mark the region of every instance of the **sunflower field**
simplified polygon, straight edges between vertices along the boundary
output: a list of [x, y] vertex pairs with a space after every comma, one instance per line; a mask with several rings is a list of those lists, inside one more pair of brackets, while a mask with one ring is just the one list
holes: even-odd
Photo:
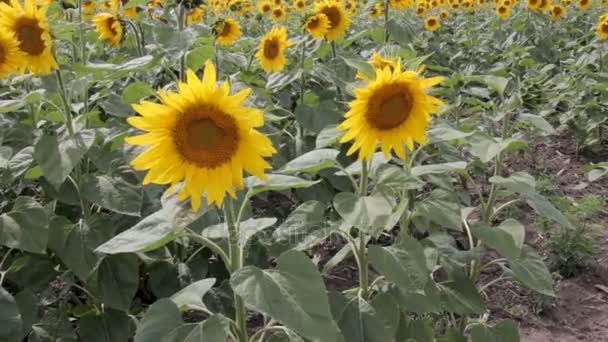
[[[0, 342], [226, 342], [292, 342], [519, 341], [528, 320], [507, 310], [513, 293], [544, 308], [559, 305], [561, 280], [578, 274], [608, 234], [608, 0], [0, 0]], [[604, 219], [592, 237], [586, 232], [593, 224], [592, 211]], [[559, 157], [567, 163], [557, 171], [545, 166]], [[553, 194], [577, 193], [566, 200]]]

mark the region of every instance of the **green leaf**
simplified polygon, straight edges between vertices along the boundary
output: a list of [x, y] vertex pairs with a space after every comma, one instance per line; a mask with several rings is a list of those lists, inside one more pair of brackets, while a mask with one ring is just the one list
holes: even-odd
[[120, 178], [104, 175], [95, 177], [89, 174], [83, 181], [81, 188], [81, 195], [89, 201], [102, 207], [117, 213], [127, 215], [140, 217], [142, 203], [142, 196], [141, 187], [131, 184]]
[[359, 229], [372, 235], [376, 234], [384, 229], [389, 218], [392, 212], [392, 205], [385, 197], [375, 196], [368, 196], [360, 197], [352, 193], [338, 193], [334, 199], [334, 206], [336, 210], [347, 223]]
[[34, 154], [34, 158], [42, 169], [44, 177], [52, 184], [57, 187], [61, 185], [88, 150], [94, 142], [95, 134], [93, 130], [84, 130], [77, 133], [72, 137], [68, 137], [60, 142], [56, 136], [49, 136], [45, 135], [41, 137], [35, 147]]
[[323, 100], [317, 106], [301, 105], [296, 107], [294, 114], [297, 121], [304, 129], [317, 133], [321, 132], [325, 128], [330, 125], [336, 125], [342, 120], [342, 114], [338, 109], [335, 102], [332, 100]]
[[203, 205], [198, 212], [193, 212], [190, 207], [189, 203], [179, 203], [175, 202], [175, 198], [171, 197], [168, 201], [164, 202], [162, 209], [148, 216], [129, 229], [122, 232], [96, 249], [96, 252], [110, 254], [150, 251], [158, 248], [184, 234], [184, 228], [206, 212], [209, 208]]
[[0, 103], [0, 113], [4, 113], [11, 112], [15, 111], [25, 106], [25, 102], [22, 100], [18, 99], [14, 99], [12, 100], [1, 100]]
[[526, 286], [533, 290], [545, 295], [556, 297], [553, 288], [553, 280], [551, 274], [540, 256], [529, 246], [524, 246], [521, 255], [515, 259], [509, 259], [509, 265], [515, 277]]
[[202, 298], [213, 286], [217, 280], [214, 278], [208, 278], [193, 283], [187, 286], [172, 296], [171, 295], [171, 299], [180, 309], [189, 307], [191, 306], [205, 308], [205, 304], [203, 303]]
[[520, 119], [521, 119], [528, 122], [533, 125], [537, 128], [543, 131], [548, 134], [552, 135], [557, 134], [557, 132], [550, 123], [541, 116], [537, 115], [523, 113], [519, 115]]
[[422, 342], [434, 342], [436, 341], [435, 337], [434, 324], [432, 319], [428, 318], [424, 319], [420, 319], [402, 318], [397, 337], [399, 341], [404, 341], [411, 342], [409, 341]]
[[110, 307], [124, 311], [128, 311], [132, 300], [136, 294], [139, 284], [139, 265], [138, 258], [132, 254], [121, 254], [119, 255], [110, 255], [105, 257], [100, 264], [97, 276], [97, 284], [99, 291], [101, 302]]
[[526, 201], [539, 215], [543, 216], [552, 220], [566, 227], [571, 227], [571, 224], [565, 216], [556, 208], [553, 205], [547, 198], [537, 193], [533, 193], [525, 195]]
[[338, 334], [337, 328], [334, 324], [330, 310], [324, 284], [315, 266], [303, 252], [289, 251], [280, 256], [277, 260], [277, 269], [271, 270], [262, 270], [253, 266], [247, 266], [233, 273], [230, 282], [234, 291], [252, 308], [267, 315], [307, 338], [315, 340], [336, 341]]
[[400, 308], [398, 302], [394, 296], [388, 292], [381, 292], [374, 296], [370, 303], [375, 310], [378, 316], [383, 322], [384, 328], [386, 332], [387, 336], [395, 336], [396, 331], [398, 327], [401, 309]]
[[205, 65], [206, 61], [212, 59], [215, 55], [215, 48], [210, 45], [202, 46], [194, 49], [187, 53], [186, 58], [186, 63], [187, 67], [195, 71], [199, 70]]
[[474, 134], [474, 132], [463, 132], [459, 130], [449, 127], [435, 127], [428, 130], [427, 135], [427, 140], [429, 144], [466, 138]]
[[504, 320], [492, 327], [484, 324], [477, 324], [472, 326], [471, 333], [472, 342], [519, 342], [520, 340], [517, 324], [511, 320]]
[[324, 148], [336, 144], [344, 133], [344, 132], [336, 130], [337, 125], [329, 125], [321, 130], [321, 131], [317, 136], [315, 146], [318, 149]]
[[401, 167], [389, 164], [383, 164], [378, 167], [376, 173], [376, 188], [380, 191], [384, 192], [389, 191], [395, 191], [414, 190], [422, 188], [425, 184], [421, 179], [407, 172]]
[[226, 342], [229, 334], [230, 334], [230, 323], [223, 315], [215, 314], [203, 322], [192, 324], [185, 324], [172, 331], [161, 339], [160, 342]]
[[344, 337], [345, 341], [354, 342], [385, 342], [391, 340], [390, 336], [385, 329], [384, 324], [373, 307], [359, 296], [352, 298], [348, 298], [339, 292], [330, 292], [329, 297], [332, 313]]
[[388, 280], [394, 283], [404, 291], [409, 291], [422, 290], [429, 280], [431, 271], [427, 266], [427, 260], [423, 249], [419, 242], [406, 234], [401, 234], [393, 245], [388, 247], [381, 247], [377, 245], [371, 245], [368, 247], [369, 261], [374, 268]]
[[[20, 336], [21, 340], [27, 336], [30, 332], [34, 323], [41, 317], [40, 310], [39, 301], [35, 294], [31, 291], [26, 289], [16, 294], [14, 297], [20, 313], [21, 315], [22, 327], [22, 331]], [[2, 322], [6, 322], [3, 319]], [[2, 306], [0, 303], [0, 307]], [[0, 332], [0, 336], [2, 335]]]
[[502, 97], [504, 94], [505, 89], [509, 81], [509, 79], [502, 77], [490, 75], [476, 75], [472, 76], [466, 76], [462, 79], [465, 81], [473, 81], [483, 83], [487, 85], [491, 89], [497, 93]]
[[521, 253], [525, 237], [525, 229], [523, 225], [517, 221], [509, 218], [496, 227], [491, 227], [484, 224], [477, 224], [472, 226], [471, 228], [473, 235], [491, 248], [495, 249], [501, 256], [508, 258], [517, 258]]
[[414, 216], [421, 216], [427, 218], [437, 224], [457, 230], [461, 230], [460, 207], [458, 202], [449, 199], [429, 197], [420, 202], [416, 203]]
[[487, 163], [496, 157], [501, 152], [506, 150], [507, 151], [515, 150], [527, 145], [527, 142], [518, 139], [510, 138], [503, 140], [499, 138], [495, 138], [486, 136], [478, 136], [471, 140], [471, 148], [470, 150], [472, 154], [480, 159], [483, 163]]
[[365, 61], [358, 59], [341, 57], [347, 65], [355, 69], [365, 75], [366, 77], [370, 79], [374, 79], [375, 77], [375, 71], [373, 67], [366, 61]]
[[151, 86], [146, 83], [142, 82], [135, 82], [130, 84], [123, 90], [122, 94], [122, 98], [125, 103], [129, 104], [138, 103], [142, 99], [149, 96], [154, 94], [154, 91]]
[[49, 232], [50, 234], [49, 243], [49, 247], [74, 274], [83, 281], [87, 281], [90, 275], [95, 268], [99, 259], [89, 246], [87, 239], [90, 233], [90, 228], [83, 222], [74, 224], [64, 217], [58, 216], [51, 220]]
[[181, 314], [176, 304], [168, 298], [163, 298], [154, 303], [147, 309], [145, 314], [139, 323], [134, 339], [134, 342], [157, 342], [177, 328], [182, 325], [182, 321]]
[[266, 180], [261, 180], [256, 177], [247, 177], [246, 182], [249, 188], [249, 196], [257, 195], [257, 194], [268, 191], [279, 191], [302, 188], [308, 188], [320, 182], [322, 180], [315, 181], [311, 181], [293, 176], [274, 174], [268, 174]]
[[68, 319], [65, 312], [53, 308], [51, 309], [47, 309], [41, 321], [32, 326], [32, 331], [28, 338], [28, 342], [78, 342], [77, 336], [71, 323]]
[[432, 174], [440, 174], [447, 173], [453, 171], [458, 171], [466, 169], [468, 163], [461, 161], [459, 162], [452, 162], [440, 164], [423, 165], [419, 166], [414, 166], [411, 171], [411, 174], [415, 176], [420, 176]]
[[510, 176], [506, 178], [499, 176], [494, 176], [490, 178], [490, 183], [497, 184], [509, 190], [522, 194], [528, 194], [535, 193], [535, 181], [534, 177], [529, 174], [525, 172], [513, 172]]
[[[247, 220], [240, 223], [240, 231], [239, 242], [241, 246], [246, 246], [249, 240], [256, 234], [274, 225], [278, 219], [274, 218], [257, 218]], [[229, 238], [228, 229], [226, 223], [221, 223], [205, 228], [201, 233], [201, 235], [208, 238], [217, 240], [220, 239], [228, 240]]]
[[441, 294], [442, 301], [446, 310], [447, 311], [459, 314], [480, 314], [484, 312], [485, 308], [481, 296], [474, 283], [463, 273], [455, 273], [451, 274], [449, 280], [438, 284]]
[[325, 205], [317, 201], [307, 201], [298, 206], [289, 216], [273, 233], [273, 238], [281, 244], [289, 248], [300, 250], [306, 250], [325, 240], [337, 227], [341, 222], [332, 224], [326, 221], [325, 212]]
[[128, 341], [133, 335], [135, 328], [132, 320], [126, 312], [115, 310], [111, 308], [106, 308], [103, 313], [96, 315], [87, 315], [81, 318], [78, 322], [79, 329], [79, 334], [82, 341], [93, 342], [107, 342]]
[[22, 331], [22, 317], [14, 297], [8, 292], [4, 288], [0, 287], [0, 323], [0, 340], [9, 342], [18, 341]]
[[336, 167], [337, 163], [336, 159], [340, 152], [340, 151], [332, 149], [320, 149], [308, 152], [300, 156], [289, 162], [278, 171], [280, 172], [290, 174], [300, 172], [309, 173], [315, 175], [321, 170], [328, 168]]
[[0, 215], [0, 245], [29, 252], [44, 254], [47, 246], [48, 238], [48, 225], [47, 216], [44, 208], [31, 197], [25, 197], [21, 196], [16, 199], [10, 212]]

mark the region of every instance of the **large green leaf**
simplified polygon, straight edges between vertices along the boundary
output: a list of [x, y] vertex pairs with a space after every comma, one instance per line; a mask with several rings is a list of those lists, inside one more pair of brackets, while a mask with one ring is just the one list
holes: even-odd
[[256, 177], [248, 177], [247, 182], [249, 189], [249, 197], [263, 192], [270, 191], [279, 191], [302, 188], [308, 188], [320, 182], [322, 180], [314, 181], [306, 180], [298, 177], [285, 175], [273, 174], [268, 174], [266, 180], [261, 180]]
[[313, 174], [313, 175], [326, 168], [336, 167], [337, 163], [336, 159], [340, 151], [332, 149], [318, 149], [306, 153], [298, 157], [284, 165], [279, 172], [290, 174], [301, 172]]
[[485, 308], [481, 296], [474, 284], [464, 273], [456, 273], [451, 274], [450, 279], [439, 284], [438, 285], [441, 291], [441, 297], [446, 311], [461, 314], [480, 314], [484, 312]]
[[530, 246], [523, 246], [520, 257], [513, 259], [509, 259], [509, 265], [515, 277], [522, 283], [533, 290], [545, 295], [551, 296], [555, 296], [553, 288], [553, 280], [551, 274], [540, 256]]
[[477, 224], [472, 226], [471, 229], [474, 236], [490, 247], [496, 250], [502, 256], [508, 258], [517, 258], [521, 253], [525, 237], [525, 229], [523, 225], [517, 221], [509, 218], [496, 227], [491, 227], [485, 224]]
[[[240, 233], [239, 242], [241, 246], [245, 246], [254, 235], [274, 225], [278, 219], [275, 218], [257, 218], [244, 221], [239, 224]], [[205, 228], [201, 233], [202, 236], [216, 240], [221, 239], [228, 240], [229, 236], [228, 228], [226, 223], [221, 223]]]
[[38, 321], [42, 316], [39, 303], [39, 300], [35, 294], [30, 290], [26, 289], [16, 294], [14, 297], [21, 315], [22, 327], [22, 331], [20, 336], [21, 340], [27, 336], [32, 329], [32, 325]]
[[480, 159], [483, 163], [487, 163], [496, 157], [501, 152], [507, 150], [514, 150], [525, 146], [527, 142], [513, 138], [509, 138], [504, 140], [499, 138], [495, 138], [483, 135], [480, 135], [471, 141], [471, 153]]
[[137, 256], [130, 254], [121, 254], [117, 255], [111, 255], [104, 257], [100, 264], [97, 276], [97, 286], [99, 290], [100, 298], [101, 302], [110, 307], [121, 310], [128, 311], [132, 300], [136, 294], [139, 284], [139, 262]]
[[359, 296], [349, 298], [338, 292], [332, 292], [328, 295], [333, 315], [344, 337], [345, 341], [354, 342], [385, 342], [391, 340], [390, 336], [384, 327], [384, 323], [376, 311], [373, 306]]
[[480, 82], [486, 85], [491, 89], [497, 93], [502, 97], [504, 93], [506, 87], [509, 82], [509, 79], [503, 77], [491, 75], [474, 75], [470, 76], [463, 77], [463, 80], [468, 81]]
[[406, 292], [424, 289], [425, 285], [429, 281], [431, 270], [428, 268], [426, 256], [422, 247], [419, 242], [412, 237], [406, 234], [401, 234], [393, 245], [388, 247], [381, 247], [377, 245], [371, 245], [368, 247], [369, 261], [374, 268], [388, 280], [394, 283]]
[[476, 324], [471, 327], [471, 334], [472, 342], [518, 342], [520, 341], [518, 328], [516, 323], [511, 320], [505, 320], [498, 323], [494, 326], [489, 326], [485, 324]]
[[215, 56], [216, 50], [212, 45], [206, 45], [204, 46], [198, 47], [190, 51], [186, 55], [186, 64], [190, 69], [197, 70], [201, 69], [205, 64], [209, 60]]
[[252, 308], [272, 318], [309, 339], [327, 341], [336, 341], [338, 334], [337, 328], [333, 321], [329, 306], [324, 284], [315, 266], [303, 252], [289, 251], [280, 256], [277, 260], [277, 269], [271, 270], [262, 270], [253, 266], [247, 266], [235, 272], [231, 277], [231, 284], [234, 291]]
[[370, 303], [383, 323], [387, 336], [395, 336], [396, 331], [398, 327], [401, 309], [398, 301], [391, 293], [387, 292], [380, 292], [374, 296]]
[[347, 223], [369, 234], [374, 235], [383, 230], [392, 212], [392, 205], [385, 197], [377, 196], [366, 196], [360, 197], [352, 193], [339, 193], [334, 198], [334, 206], [336, 210]]
[[[407, 172], [401, 167], [389, 164], [385, 164], [378, 167], [376, 173], [376, 189], [384, 193], [394, 192], [419, 189], [423, 187], [425, 183], [419, 178]], [[394, 196], [399, 193], [393, 193]]]
[[82, 221], [76, 224], [71, 223], [68, 219], [60, 216], [51, 219], [49, 233], [50, 231], [49, 247], [74, 274], [83, 281], [86, 281], [98, 263], [99, 258], [88, 245], [87, 240], [89, 236], [90, 230], [87, 224]]
[[48, 225], [47, 216], [45, 211], [40, 204], [30, 197], [22, 197], [17, 198], [14, 202], [12, 210], [7, 213], [0, 215], [0, 245], [29, 252], [44, 254], [47, 246], [48, 238]]
[[410, 318], [402, 317], [397, 337], [399, 341], [404, 341], [411, 342], [409, 341], [424, 342], [436, 342], [435, 336], [434, 323], [431, 318], [421, 319], [414, 319]]
[[65, 312], [52, 308], [51, 309], [47, 309], [41, 321], [32, 326], [32, 331], [28, 338], [28, 342], [79, 342], [75, 331]]
[[163, 337], [169, 334], [182, 325], [182, 321], [181, 314], [176, 304], [168, 298], [158, 300], [147, 309], [145, 314], [137, 326], [137, 330], [134, 338], [134, 342], [156, 342], [161, 341]]
[[149, 251], [156, 249], [184, 234], [184, 228], [201, 216], [208, 210], [208, 206], [203, 206], [197, 212], [193, 212], [190, 207], [189, 203], [176, 203], [174, 196], [163, 202], [162, 209], [148, 216], [129, 229], [122, 232], [96, 249], [96, 252], [108, 254], [128, 253], [132, 252]]
[[428, 130], [427, 135], [427, 140], [429, 144], [465, 138], [470, 136], [474, 134], [474, 132], [463, 132], [459, 130], [449, 127], [441, 126], [439, 127], [435, 127]]
[[280, 243], [299, 250], [303, 250], [309, 248], [315, 243], [325, 239], [333, 230], [333, 226], [329, 226], [325, 219], [325, 206], [321, 203], [317, 201], [307, 201], [298, 206], [289, 216], [273, 233], [273, 238]]
[[411, 174], [415, 176], [420, 176], [432, 174], [440, 174], [447, 173], [453, 171], [457, 171], [466, 169], [468, 163], [461, 161], [457, 162], [453, 162], [438, 164], [434, 164], [415, 166], [411, 169]]
[[75, 134], [74, 136], [59, 140], [57, 136], [42, 136], [39, 140], [35, 147], [34, 154], [34, 158], [42, 169], [44, 177], [52, 184], [57, 187], [61, 185], [93, 144], [95, 137], [95, 132], [91, 130], [84, 130]]
[[171, 295], [171, 299], [180, 309], [185, 308], [192, 307], [190, 306], [202, 308], [206, 307], [203, 302], [202, 298], [206, 292], [207, 292], [212, 288], [216, 281], [216, 278], [208, 278], [193, 283], [187, 286], [172, 296]]
[[14, 297], [7, 291], [4, 288], [0, 287], [0, 323], [0, 340], [10, 342], [19, 341], [22, 330], [22, 317]]
[[79, 331], [79, 335], [82, 341], [93, 342], [108, 342], [127, 341], [132, 337], [135, 330], [135, 325], [126, 312], [115, 310], [111, 308], [106, 308], [103, 312], [97, 315], [87, 315], [83, 317], [78, 321]]
[[89, 201], [102, 207], [121, 214], [135, 216], [140, 216], [142, 201], [142, 196], [141, 187], [131, 184], [120, 178], [105, 175], [94, 177], [90, 175], [84, 181], [80, 188], [81, 195]]
[[214, 314], [203, 322], [183, 325], [175, 329], [161, 339], [160, 342], [226, 342], [230, 331], [230, 323], [223, 315]]

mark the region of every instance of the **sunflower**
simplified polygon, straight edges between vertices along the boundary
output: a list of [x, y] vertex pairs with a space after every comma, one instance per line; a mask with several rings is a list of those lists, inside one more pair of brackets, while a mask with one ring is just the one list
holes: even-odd
[[409, 0], [390, 0], [389, 3], [391, 7], [400, 9], [404, 9], [408, 8], [412, 6], [412, 2]]
[[16, 74], [20, 72], [21, 61], [25, 57], [25, 53], [19, 48], [19, 43], [15, 37], [13, 32], [7, 31], [0, 31], [0, 78], [7, 76], [8, 73]]
[[608, 40], [608, 18], [603, 19], [603, 21], [600, 17], [600, 19], [597, 26], [597, 32], [599, 39], [604, 40]]
[[107, 0], [100, 2], [100, 7], [102, 10], [109, 11], [114, 11], [118, 10], [119, 4], [120, 4], [120, 0]]
[[549, 11], [551, 8], [552, 4], [551, 0], [541, 0], [540, 3], [539, 8], [544, 11]]
[[90, 14], [94, 12], [96, 8], [96, 2], [92, 0], [86, 0], [82, 2], [82, 11], [85, 13]]
[[99, 33], [99, 38], [108, 40], [109, 46], [117, 46], [121, 43], [123, 36], [123, 28], [120, 20], [117, 15], [108, 13], [99, 13], [94, 16], [92, 20], [95, 25], [95, 31]]
[[345, 3], [344, 8], [348, 14], [355, 15], [357, 12], [357, 5], [355, 1], [354, 0], [350, 0]]
[[280, 72], [285, 67], [286, 59], [284, 52], [286, 48], [293, 45], [293, 43], [287, 40], [287, 29], [284, 27], [275, 27], [262, 38], [259, 47], [257, 54], [256, 52], [256, 57], [261, 65], [265, 72], [269, 73], [276, 72]]
[[350, 109], [345, 115], [346, 120], [337, 127], [346, 132], [339, 142], [343, 143], [354, 140], [353, 144], [348, 151], [348, 156], [359, 150], [359, 160], [369, 160], [379, 144], [387, 159], [392, 149], [401, 159], [405, 158], [404, 144], [413, 151], [415, 142], [422, 144], [426, 142], [426, 129], [430, 121], [430, 114], [441, 112], [439, 106], [445, 105], [442, 101], [432, 96], [426, 94], [426, 90], [442, 81], [444, 77], [421, 78], [417, 72], [411, 71], [402, 71], [399, 63], [393, 71], [388, 68], [376, 71], [376, 78], [364, 88], [355, 89], [356, 99], [349, 104]]
[[128, 18], [132, 19], [136, 17], [138, 12], [138, 8], [136, 7], [123, 7], [123, 15]]
[[427, 18], [426, 19], [424, 25], [426, 30], [430, 31], [434, 31], [438, 29], [440, 27], [440, 23], [439, 18], [438, 18], [435, 16], [431, 16]]
[[541, 4], [541, 0], [527, 0], [527, 7], [532, 10], [535, 10], [539, 8]]
[[189, 25], [202, 22], [204, 17], [205, 11], [203, 8], [199, 7], [195, 7], [195, 8], [189, 10], [187, 14], [186, 15], [186, 23]]
[[369, 9], [368, 15], [373, 18], [376, 18], [384, 16], [385, 8], [384, 4], [380, 3], [376, 3], [374, 6]]
[[342, 1], [336, 0], [324, 0], [320, 2], [317, 2], [315, 6], [316, 12], [324, 14], [328, 17], [330, 26], [328, 31], [324, 37], [328, 40], [336, 40], [342, 38], [345, 34], [352, 20], [349, 18], [344, 10]]
[[52, 52], [52, 41], [46, 17], [46, 7], [39, 7], [31, 0], [25, 0], [24, 8], [18, 0], [11, 0], [10, 6], [5, 3], [0, 3], [0, 32], [14, 32], [16, 38], [19, 44], [19, 48], [23, 53], [20, 59], [20, 71], [25, 71], [26, 67], [32, 74], [47, 74], [58, 67]]
[[446, 19], [449, 17], [449, 11], [444, 9], [440, 13], [440, 18], [445, 20]]
[[328, 30], [330, 26], [328, 17], [323, 14], [316, 14], [310, 16], [306, 18], [303, 28], [309, 32], [314, 38], [319, 39], [323, 39]]
[[577, 0], [577, 6], [582, 9], [586, 10], [587, 9], [591, 6], [592, 2], [591, 0]]
[[225, 18], [225, 19], [217, 21], [214, 27], [214, 32], [216, 36], [216, 42], [221, 45], [228, 45], [232, 43], [239, 38], [242, 34], [240, 24], [231, 18]]
[[560, 5], [555, 5], [551, 7], [551, 16], [552, 20], [556, 21], [560, 19], [566, 12], [566, 8]]
[[286, 12], [282, 6], [281, 6], [274, 8], [272, 11], [272, 19], [278, 22], [284, 21], [286, 17]]
[[[372, 59], [368, 63], [376, 70], [382, 70], [387, 67], [392, 72], [398, 66], [399, 61], [395, 59], [390, 59], [384, 58], [374, 51], [372, 54]], [[368, 82], [372, 81], [371, 79], [361, 72], [357, 72], [355, 78], [362, 79]]]
[[127, 121], [133, 126], [147, 133], [127, 138], [126, 143], [147, 146], [147, 149], [130, 162], [136, 170], [148, 170], [142, 184], [172, 184], [168, 191], [173, 191], [178, 183], [183, 182], [177, 198], [181, 201], [191, 197], [191, 207], [196, 211], [200, 207], [202, 194], [207, 194], [207, 203], [221, 205], [227, 193], [235, 197], [235, 188], [243, 188], [243, 170], [260, 178], [265, 178], [265, 170], [272, 167], [263, 159], [277, 152], [268, 138], [254, 128], [264, 125], [263, 114], [260, 110], [244, 106], [243, 103], [250, 93], [252, 89], [245, 89], [230, 97], [230, 86], [225, 81], [219, 89], [216, 85], [216, 71], [214, 65], [208, 61], [205, 67], [204, 76], [201, 81], [192, 70], [188, 70], [186, 83], [179, 82], [179, 93], [159, 91], [160, 103], [143, 101], [132, 108], [142, 116], [130, 117]]
[[502, 5], [501, 5], [496, 8], [496, 12], [498, 16], [502, 19], [506, 19], [509, 18], [510, 14], [510, 7]]
[[273, 6], [271, 2], [269, 1], [263, 1], [258, 4], [258, 11], [263, 14], [267, 14], [271, 11]]
[[302, 11], [306, 8], [306, 4], [304, 0], [296, 0], [294, 3], [293, 7], [298, 11]]

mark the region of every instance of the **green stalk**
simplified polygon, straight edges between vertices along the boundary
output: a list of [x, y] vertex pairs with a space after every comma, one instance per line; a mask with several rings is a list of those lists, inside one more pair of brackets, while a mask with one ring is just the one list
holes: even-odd
[[[232, 274], [242, 267], [242, 246], [240, 246], [240, 235], [238, 223], [235, 221], [234, 214], [234, 206], [232, 198], [227, 198], [224, 206], [224, 210], [226, 222], [228, 228], [230, 248], [229, 250], [230, 256], [230, 273]], [[234, 295], [235, 315], [235, 319], [237, 330], [238, 342], [248, 342], [246, 320], [246, 311], [244, 303], [241, 297], [236, 294]]]
[[385, 0], [384, 9], [384, 28], [385, 32], [384, 36], [385, 40], [385, 44], [388, 43], [390, 34], [389, 35], [388, 24], [389, 16], [390, 4], [390, 0]]
[[66, 121], [66, 125], [70, 136], [73, 136], [75, 132], [73, 123], [72, 119], [71, 108], [67, 96], [67, 92], [63, 78], [60, 69], [56, 69], [55, 72], [57, 83], [60, 91], [60, 95], [64, 108], [64, 114]]
[[[333, 41], [330, 43], [332, 52], [332, 56], [334, 60], [337, 58], [337, 54], [336, 50], [335, 41]], [[342, 99], [342, 93], [341, 89], [337, 83], [336, 85], [337, 99], [339, 103]]]
[[[306, 82], [304, 69], [305, 59], [305, 50], [306, 46], [305, 42], [302, 42], [302, 45], [300, 59], [300, 67], [302, 71], [300, 82], [300, 88], [299, 105], [302, 106], [304, 102], [305, 90], [305, 82]], [[296, 137], [295, 144], [296, 156], [300, 156], [303, 152], [303, 148], [304, 132], [303, 128], [296, 121]]]
[[[186, 14], [185, 7], [180, 3], [178, 6], [178, 29], [180, 32], [184, 31], [185, 27], [185, 18]], [[185, 50], [180, 57], [180, 80], [185, 83], [186, 77], [186, 59]]]
[[[359, 263], [358, 262], [359, 269], [359, 273], [360, 295], [363, 299], [367, 299], [369, 295], [369, 289], [368, 260], [367, 256], [366, 243], [367, 239], [363, 231], [359, 231], [359, 245], [357, 250]], [[362, 164], [360, 184], [359, 190], [362, 197], [367, 195], [367, 189], [368, 175], [369, 171], [368, 164], [366, 160], [362, 160]]]

